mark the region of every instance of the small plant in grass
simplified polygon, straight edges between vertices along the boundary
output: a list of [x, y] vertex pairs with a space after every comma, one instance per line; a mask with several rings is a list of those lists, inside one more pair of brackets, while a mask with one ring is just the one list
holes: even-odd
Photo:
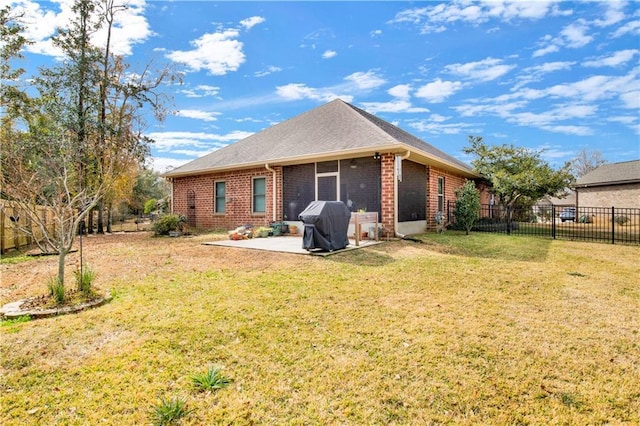
[[58, 277], [52, 277], [47, 284], [50, 296], [52, 296], [57, 304], [62, 304], [65, 299], [65, 291], [64, 284], [60, 281]]
[[86, 295], [90, 295], [91, 291], [92, 284], [97, 274], [88, 266], [90, 265], [85, 265], [82, 269], [78, 269], [74, 272], [76, 280], [77, 290], [81, 292]]
[[7, 319], [0, 319], [0, 326], [5, 327], [9, 327], [18, 324], [25, 323], [31, 321], [31, 317], [28, 315], [23, 315], [15, 318]]
[[168, 399], [161, 397], [159, 402], [151, 408], [150, 415], [151, 419], [154, 425], [159, 425], [157, 426], [176, 424], [180, 421], [180, 419], [188, 415], [190, 411], [186, 409], [186, 400], [175, 396], [172, 399]]
[[191, 378], [192, 383], [195, 388], [200, 391], [215, 390], [221, 389], [227, 387], [231, 382], [233, 380], [221, 374], [221, 368], [217, 367], [212, 367], [205, 373], [200, 373], [194, 374]]

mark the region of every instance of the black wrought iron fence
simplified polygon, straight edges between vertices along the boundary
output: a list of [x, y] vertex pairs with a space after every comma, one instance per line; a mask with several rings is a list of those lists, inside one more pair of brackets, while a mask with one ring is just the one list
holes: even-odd
[[[563, 239], [606, 242], [614, 244], [640, 244], [640, 208], [592, 207], [577, 207], [538, 206], [531, 208], [509, 208], [492, 205], [482, 205], [480, 213], [472, 231], [501, 233], [519, 235], [530, 235], [558, 239]], [[447, 208], [448, 221], [455, 227], [455, 218], [453, 214], [456, 202], [449, 202]]]

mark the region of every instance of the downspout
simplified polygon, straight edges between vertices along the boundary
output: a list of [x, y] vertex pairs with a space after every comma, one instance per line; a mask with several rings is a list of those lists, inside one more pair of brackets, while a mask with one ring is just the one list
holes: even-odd
[[[401, 238], [405, 238], [405, 235], [398, 232], [398, 179], [396, 163], [397, 159], [394, 159], [394, 228], [395, 236]], [[410, 151], [407, 151], [405, 155], [399, 157], [401, 162], [402, 161], [410, 157]], [[395, 158], [398, 158], [397, 154]]]
[[174, 182], [173, 178], [168, 178], [168, 179], [170, 186], [170, 192], [171, 196], [170, 201], [170, 210], [171, 214], [174, 214], [174, 196], [175, 198], [174, 189]]
[[265, 169], [273, 173], [272, 174], [272, 222], [276, 222], [277, 217], [276, 214], [277, 209], [276, 208], [276, 204], [277, 200], [276, 195], [277, 195], [276, 186], [276, 170], [272, 169], [267, 162], [266, 164], [265, 162]]

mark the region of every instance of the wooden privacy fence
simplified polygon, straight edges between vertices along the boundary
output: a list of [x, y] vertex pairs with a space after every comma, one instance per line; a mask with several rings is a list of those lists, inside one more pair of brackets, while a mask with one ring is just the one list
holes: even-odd
[[[0, 200], [0, 253], [4, 253], [8, 250], [28, 246], [35, 242], [34, 238], [40, 241], [43, 237], [42, 232], [37, 224], [33, 223], [24, 210], [17, 204], [10, 201]], [[54, 215], [50, 208], [42, 206], [36, 206], [38, 216], [46, 224], [46, 228], [51, 232], [55, 231]], [[32, 234], [18, 229], [18, 225], [32, 230]]]

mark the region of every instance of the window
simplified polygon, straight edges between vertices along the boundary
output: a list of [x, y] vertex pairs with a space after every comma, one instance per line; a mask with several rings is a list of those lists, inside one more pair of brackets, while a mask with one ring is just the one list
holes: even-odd
[[253, 208], [252, 213], [265, 213], [266, 209], [266, 178], [262, 177], [260, 178], [254, 178], [253, 181], [252, 196]]
[[217, 181], [219, 182], [215, 182], [214, 191], [214, 213], [219, 214], [224, 214], [226, 211], [226, 182], [222, 181]]
[[438, 177], [438, 211], [444, 213], [444, 201], [445, 203], [444, 196], [444, 177]]

